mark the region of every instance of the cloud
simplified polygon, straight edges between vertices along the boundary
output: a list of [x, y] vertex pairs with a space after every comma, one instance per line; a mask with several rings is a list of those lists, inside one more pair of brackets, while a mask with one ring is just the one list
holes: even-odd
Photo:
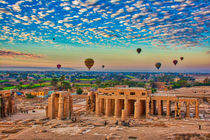
[[41, 56], [29, 53], [25, 53], [12, 50], [0, 50], [0, 57], [14, 57], [19, 56], [33, 58], [41, 58]]

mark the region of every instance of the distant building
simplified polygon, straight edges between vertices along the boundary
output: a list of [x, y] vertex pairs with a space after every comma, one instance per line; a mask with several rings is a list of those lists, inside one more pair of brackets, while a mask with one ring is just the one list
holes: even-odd
[[120, 88], [129, 88], [129, 86], [127, 85], [116, 85], [113, 87]]
[[180, 79], [181, 78], [174, 78], [174, 82], [178, 82]]
[[166, 83], [164, 82], [153, 82], [152, 84], [152, 88], [163, 89], [167, 88], [166, 87]]

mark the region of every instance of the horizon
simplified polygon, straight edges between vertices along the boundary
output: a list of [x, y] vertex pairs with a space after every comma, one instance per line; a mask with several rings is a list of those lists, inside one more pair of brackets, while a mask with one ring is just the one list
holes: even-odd
[[89, 70], [91, 71], [87, 70], [83, 69], [84, 70], [79, 69], [75, 69], [66, 67], [62, 67], [64, 68], [58, 70], [57, 68], [53, 67], [23, 67], [17, 66], [13, 67], [12, 66], [8, 67], [0, 67], [0, 72], [94, 72], [98, 73], [97, 72], [107, 73], [111, 72], [116, 73], [147, 73], [174, 73], [191, 74], [210, 74], [210, 71], [204, 71], [200, 72], [192, 71], [161, 71], [147, 71], [129, 70], [125, 71], [127, 70], [99, 70], [101, 69]]

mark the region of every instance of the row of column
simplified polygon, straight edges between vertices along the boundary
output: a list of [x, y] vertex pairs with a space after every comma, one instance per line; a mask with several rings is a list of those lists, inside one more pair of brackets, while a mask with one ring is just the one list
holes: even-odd
[[[110, 99], [96, 98], [96, 115], [98, 116], [103, 114], [103, 113], [108, 117], [112, 115], [112, 110], [114, 109], [114, 113], [114, 117], [117, 118], [121, 117], [122, 120], [125, 120], [131, 113], [131, 106], [128, 99], [123, 99], [124, 100], [124, 104], [122, 105], [120, 101], [121, 99]], [[138, 119], [139, 118], [145, 114], [147, 118], [151, 113], [151, 115], [155, 115], [156, 109], [156, 105], [158, 108], [157, 113], [158, 111], [158, 116], [162, 116], [163, 114], [163, 100], [153, 100], [147, 99], [145, 100], [136, 100], [134, 104], [134, 118]], [[169, 117], [171, 116], [171, 102], [170, 100], [166, 100], [166, 116]], [[181, 110], [179, 104], [180, 102], [175, 101], [174, 109], [175, 113], [175, 117], [181, 113], [180, 110]], [[190, 101], [188, 101], [186, 105], [186, 117], [190, 117]], [[199, 104], [200, 103], [196, 102], [195, 109], [195, 117], [198, 118], [199, 118]], [[112, 100], [114, 100], [114, 108], [112, 107], [113, 103], [112, 104]]]
[[[72, 103], [72, 98], [70, 97], [65, 97], [65, 98], [61, 96], [62, 97], [58, 97], [58, 102], [55, 101], [55, 94], [52, 94], [50, 98], [48, 100], [48, 109], [47, 107], [48, 111], [46, 112], [48, 112], [47, 116], [51, 119], [53, 119], [57, 118], [62, 120], [63, 119], [69, 119], [71, 116], [72, 110], [73, 112]], [[59, 105], [56, 105], [57, 104]], [[58, 107], [55, 107], [56, 106]]]
[[[113, 110], [112, 104], [113, 106], [112, 100], [114, 100], [114, 117], [117, 118], [121, 117], [122, 120], [125, 120], [131, 113], [131, 108], [132, 110], [131, 104], [128, 99], [123, 99], [124, 100], [124, 104], [121, 104], [123, 103], [119, 100], [123, 100], [121, 99], [110, 99], [96, 98], [96, 115], [99, 116], [103, 114], [104, 111], [105, 116], [109, 117], [110, 116], [112, 115], [112, 108]], [[136, 100], [136, 102], [134, 104], [134, 118], [139, 118], [145, 114], [146, 112], [146, 115], [149, 114], [149, 104], [147, 104], [146, 100]]]
[[[156, 111], [156, 103], [158, 107], [158, 115], [161, 116], [162, 116], [163, 112], [163, 100], [152, 100], [151, 103], [151, 115], [154, 115]], [[174, 101], [176, 102], [174, 102], [174, 106], [175, 118], [178, 114], [179, 116], [181, 112], [180, 113], [181, 108], [180, 110], [180, 104], [181, 102]], [[170, 117], [171, 113], [171, 102], [170, 100], [166, 100], [166, 116], [169, 117]], [[190, 117], [190, 101], [187, 101], [186, 104], [186, 117]], [[196, 101], [195, 110], [195, 117], [198, 118], [199, 118], [199, 105], [198, 101]]]

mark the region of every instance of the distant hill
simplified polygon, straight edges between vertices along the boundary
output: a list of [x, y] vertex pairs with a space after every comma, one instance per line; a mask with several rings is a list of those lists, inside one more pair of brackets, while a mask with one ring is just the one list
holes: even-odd
[[16, 66], [0, 66], [0, 71], [74, 71], [76, 70], [72, 68], [63, 67], [59, 70], [56, 68], [58, 67], [30, 67]]

